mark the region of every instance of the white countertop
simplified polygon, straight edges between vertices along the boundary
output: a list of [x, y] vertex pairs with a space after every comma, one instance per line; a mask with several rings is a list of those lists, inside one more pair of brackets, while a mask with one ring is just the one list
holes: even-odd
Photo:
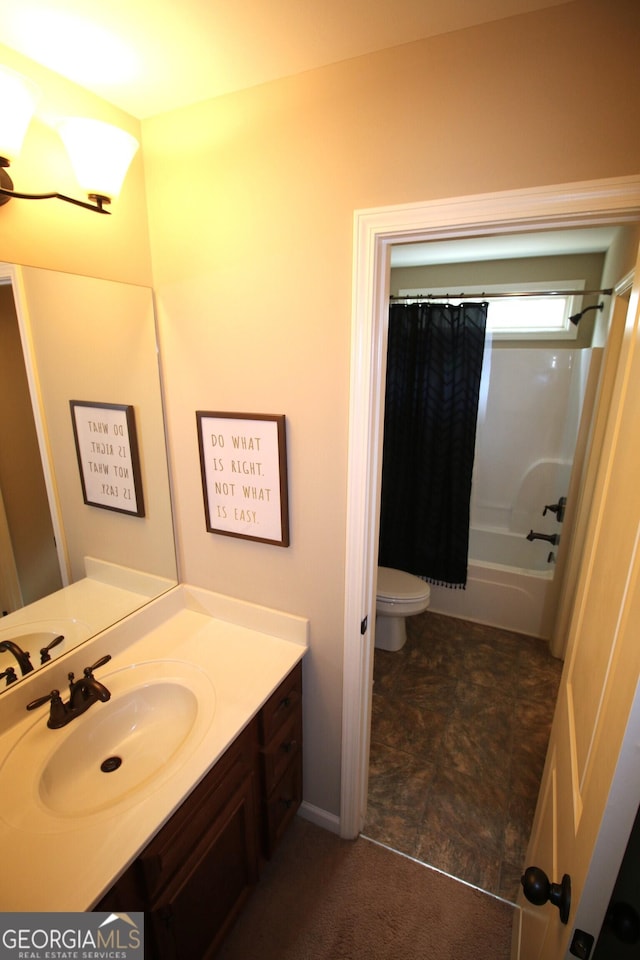
[[[175, 586], [175, 581], [145, 573], [90, 557], [85, 557], [85, 577], [21, 608], [15, 610], [0, 619], [0, 640], [13, 639], [20, 643], [21, 637], [40, 631], [64, 634], [65, 640], [50, 653], [54, 660], [72, 650], [75, 646], [134, 612], [156, 597]], [[0, 653], [0, 671], [11, 665], [16, 667], [16, 661], [10, 653]], [[38, 669], [38, 649], [30, 649], [33, 667]]]
[[[70, 655], [29, 677], [0, 696], [0, 756], [4, 760], [14, 743], [37, 723], [46, 726], [48, 705], [26, 714], [26, 703], [56, 687], [65, 692], [67, 671], [77, 672], [109, 653], [113, 660], [96, 672], [96, 678], [109, 687], [109, 674], [132, 664], [164, 659], [192, 663], [207, 674], [215, 690], [215, 713], [209, 729], [170, 777], [140, 793], [136, 803], [77, 819], [62, 819], [51, 825], [25, 823], [21, 830], [3, 815], [3, 799], [0, 795], [0, 842], [3, 852], [0, 870], [0, 911], [81, 911], [90, 909], [142, 850], [224, 752], [305, 653], [308, 641], [308, 620], [181, 585], [86, 643]], [[73, 727], [109, 704], [98, 703], [62, 730]], [[46, 735], [54, 738], [63, 731], [46, 729]], [[24, 771], [29, 776], [27, 756]]]

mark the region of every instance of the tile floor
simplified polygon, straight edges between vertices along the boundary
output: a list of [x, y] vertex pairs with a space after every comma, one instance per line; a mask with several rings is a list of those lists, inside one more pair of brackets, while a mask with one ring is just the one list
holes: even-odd
[[363, 834], [505, 899], [514, 900], [519, 884], [541, 777], [562, 664], [550, 656], [545, 642], [530, 637], [429, 612], [407, 620], [407, 644], [398, 652], [375, 651], [368, 812]]

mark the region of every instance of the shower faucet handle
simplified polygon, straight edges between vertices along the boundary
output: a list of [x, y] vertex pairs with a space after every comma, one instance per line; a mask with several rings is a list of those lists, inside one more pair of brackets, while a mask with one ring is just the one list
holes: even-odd
[[558, 503], [545, 506], [543, 511], [542, 516], [546, 516], [548, 510], [549, 511], [556, 514], [556, 518], [559, 523], [563, 522], [567, 499], [566, 497], [560, 497]]

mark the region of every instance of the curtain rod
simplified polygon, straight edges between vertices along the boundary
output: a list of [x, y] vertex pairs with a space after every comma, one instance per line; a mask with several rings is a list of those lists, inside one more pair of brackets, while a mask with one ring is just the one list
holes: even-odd
[[486, 293], [435, 294], [393, 295], [389, 296], [390, 301], [414, 301], [475, 299], [473, 300], [520, 297], [542, 297], [563, 296], [612, 295], [613, 288], [605, 289], [581, 290], [558, 290]]

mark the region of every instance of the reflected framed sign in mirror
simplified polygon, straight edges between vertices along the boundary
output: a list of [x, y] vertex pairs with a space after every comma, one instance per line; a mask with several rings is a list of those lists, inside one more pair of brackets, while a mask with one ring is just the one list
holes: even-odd
[[89, 505], [141, 517], [145, 515], [134, 407], [131, 405], [70, 400], [73, 428], [84, 502]]
[[[178, 583], [159, 365], [159, 352], [152, 291], [146, 287], [32, 267], [0, 263], [0, 614], [0, 640], [19, 640], [34, 647], [31, 660], [37, 669], [36, 636], [52, 633], [65, 636], [50, 652], [52, 662], [79, 643], [113, 624]], [[125, 455], [121, 470], [104, 446], [78, 452], [70, 408], [70, 398], [78, 398], [71, 411], [91, 413], [96, 423], [107, 424]], [[93, 472], [120, 489], [116, 479], [134, 484], [121, 503], [100, 485], [97, 494], [88, 481]], [[0, 674], [16, 662], [9, 651], [0, 650]], [[77, 417], [78, 438], [90, 432]], [[20, 421], [15, 414], [17, 394], [22, 396]], [[5, 382], [12, 403], [1, 402]]]

